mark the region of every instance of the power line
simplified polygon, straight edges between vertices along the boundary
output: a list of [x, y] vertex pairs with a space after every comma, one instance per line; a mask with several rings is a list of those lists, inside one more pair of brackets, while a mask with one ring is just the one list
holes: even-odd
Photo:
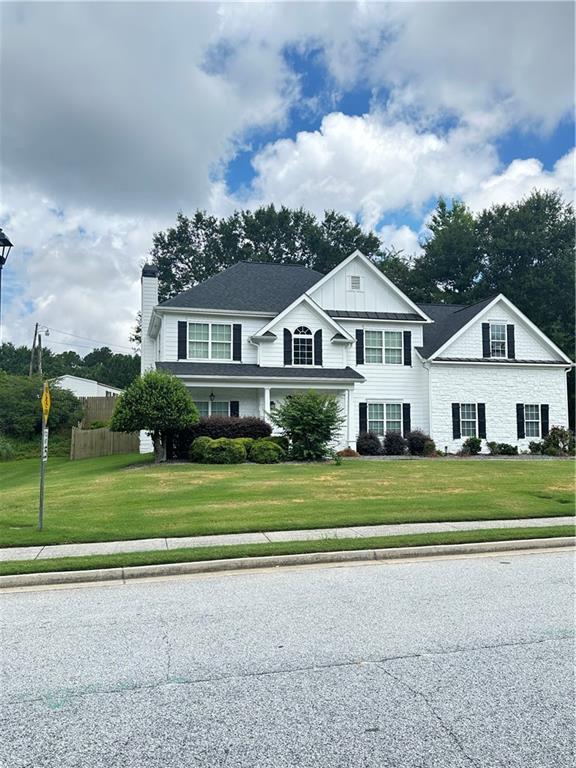
[[[127, 346], [114, 344], [100, 340], [93, 339], [69, 332], [67, 332], [47, 326], [44, 326], [51, 331], [57, 332], [66, 336], [77, 338], [93, 342], [93, 343], [100, 344], [110, 347], [114, 347], [120, 349], [124, 349], [129, 350], [133, 352], [133, 348]], [[54, 342], [57, 343], [63, 343], [61, 342]]]

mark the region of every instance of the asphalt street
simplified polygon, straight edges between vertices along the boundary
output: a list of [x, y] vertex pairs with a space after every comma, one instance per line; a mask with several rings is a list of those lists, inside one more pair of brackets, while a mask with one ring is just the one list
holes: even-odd
[[210, 575], [114, 585], [9, 592], [0, 596], [2, 666], [0, 763], [8, 768], [116, 768], [235, 767], [250, 768], [351, 768], [570, 767], [574, 765], [574, 558], [572, 552], [410, 562], [397, 562]]

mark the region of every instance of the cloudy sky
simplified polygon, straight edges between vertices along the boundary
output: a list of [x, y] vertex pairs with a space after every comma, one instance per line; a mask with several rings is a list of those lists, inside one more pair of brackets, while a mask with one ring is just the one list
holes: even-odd
[[55, 352], [72, 347], [86, 353], [95, 340], [123, 351], [139, 303], [139, 270], [150, 248], [152, 233], [172, 224], [179, 209], [189, 213], [199, 206], [219, 215], [269, 202], [307, 208], [317, 213], [332, 207], [379, 231], [384, 240], [409, 253], [418, 250], [418, 238], [438, 196], [459, 197], [476, 210], [495, 202], [516, 200], [536, 188], [560, 188], [567, 198], [573, 198], [574, 158], [574, 6], [571, 2], [255, 3], [9, 3], [0, 3], [1, 66], [0, 225], [15, 244], [3, 278], [4, 339], [29, 344], [36, 320], [52, 328], [50, 343]]

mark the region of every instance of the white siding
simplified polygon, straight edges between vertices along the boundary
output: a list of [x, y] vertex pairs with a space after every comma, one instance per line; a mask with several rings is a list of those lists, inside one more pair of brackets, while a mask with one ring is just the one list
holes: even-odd
[[141, 373], [155, 368], [155, 362], [158, 358], [157, 356], [156, 339], [151, 338], [148, 334], [148, 328], [153, 309], [158, 303], [158, 277], [144, 276], [141, 279], [141, 309], [142, 313], [141, 322], [142, 332], [141, 353]]
[[[228, 315], [208, 314], [163, 314], [162, 325], [162, 336], [163, 342], [160, 359], [164, 361], [178, 361], [178, 321], [205, 323], [223, 323], [232, 325], [237, 323], [242, 325], [242, 363], [256, 364], [258, 351], [255, 345], [251, 344], [248, 339], [252, 335], [258, 332], [263, 326], [266, 321], [261, 318], [237, 317]], [[231, 361], [215, 360], [211, 362], [233, 362]]]
[[57, 385], [62, 389], [66, 389], [72, 392], [78, 397], [104, 397], [108, 395], [119, 395], [123, 390], [114, 387], [110, 387], [88, 379], [80, 377], [76, 377], [71, 375], [65, 375], [56, 380]]
[[480, 318], [458, 338], [446, 347], [439, 356], [444, 357], [454, 357], [481, 358], [483, 354], [482, 337], [482, 323], [499, 322], [515, 325], [515, 358], [522, 360], [557, 360], [558, 356], [551, 351], [548, 345], [538, 338], [530, 328], [501, 302], [498, 302], [489, 312]]
[[[465, 365], [437, 363], [431, 365], [431, 433], [440, 451], [447, 445], [449, 453], [458, 452], [466, 438], [453, 441], [451, 403], [456, 402], [463, 403], [486, 403], [486, 440], [518, 445], [520, 450], [525, 450], [534, 438], [517, 439], [516, 403], [549, 404], [549, 425], [568, 426], [566, 372], [562, 369], [556, 368], [509, 366], [496, 369], [495, 365]], [[486, 451], [485, 442], [482, 449]]]
[[[356, 311], [405, 312], [414, 312], [413, 308], [397, 293], [375, 274], [361, 259], [357, 258], [341, 269], [323, 285], [317, 288], [313, 287], [307, 292], [319, 305], [326, 309]], [[351, 276], [360, 276], [361, 291], [351, 291], [349, 281]]]
[[288, 328], [292, 334], [297, 327], [303, 325], [308, 327], [313, 334], [317, 329], [322, 329], [323, 335], [323, 368], [342, 368], [346, 366], [346, 352], [348, 345], [331, 342], [332, 338], [337, 332], [331, 324], [324, 319], [320, 313], [316, 311], [307, 304], [303, 303], [298, 305], [272, 327], [271, 331], [277, 335], [277, 339], [273, 342], [266, 342], [261, 345], [261, 366], [278, 367], [284, 365], [284, 350], [283, 334], [284, 328]]

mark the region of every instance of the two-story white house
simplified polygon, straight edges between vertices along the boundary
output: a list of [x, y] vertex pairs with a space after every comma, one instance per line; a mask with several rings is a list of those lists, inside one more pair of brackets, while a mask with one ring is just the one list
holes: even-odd
[[333, 393], [339, 399], [346, 419], [339, 447], [355, 446], [358, 433], [371, 430], [382, 437], [388, 429], [404, 433], [417, 428], [431, 435], [440, 449], [456, 452], [468, 436], [517, 445], [521, 449], [546, 435], [551, 425], [568, 425], [566, 373], [573, 363], [560, 349], [502, 294], [469, 306], [415, 304], [357, 250], [325, 276], [302, 266], [243, 262], [166, 301], [159, 303], [157, 269], [147, 264], [142, 271], [142, 372], [155, 368], [176, 374], [186, 385], [201, 414], [258, 415], [265, 419], [279, 401], [298, 390], [315, 389]]

